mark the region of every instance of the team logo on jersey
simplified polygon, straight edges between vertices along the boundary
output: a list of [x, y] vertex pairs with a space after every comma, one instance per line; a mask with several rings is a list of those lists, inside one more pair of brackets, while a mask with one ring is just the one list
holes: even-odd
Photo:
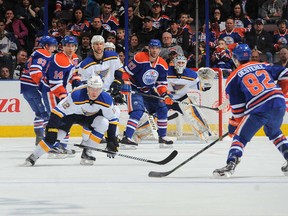
[[83, 109], [85, 108], [81, 107], [81, 109], [83, 113], [83, 115], [87, 116], [91, 116], [97, 113], [98, 112], [90, 112]]
[[145, 85], [151, 85], [155, 84], [158, 78], [159, 74], [156, 70], [152, 69], [151, 69], [147, 71], [143, 74], [143, 81]]
[[223, 38], [227, 44], [231, 44], [235, 43], [234, 38], [230, 36], [226, 36]]
[[178, 84], [171, 84], [172, 87], [175, 92], [180, 90], [184, 88], [185, 86], [186, 85]]
[[97, 75], [98, 75], [103, 79], [105, 76], [106, 78], [107, 73], [108, 75], [109, 69], [108, 67], [106, 70], [101, 71], [97, 71], [93, 72]]

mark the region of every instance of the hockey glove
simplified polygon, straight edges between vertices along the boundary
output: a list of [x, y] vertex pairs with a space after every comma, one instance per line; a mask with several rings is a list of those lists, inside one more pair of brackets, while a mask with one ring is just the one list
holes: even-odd
[[124, 96], [124, 95], [120, 93], [121, 87], [121, 82], [117, 80], [114, 80], [111, 85], [110, 88], [110, 93], [112, 97], [114, 100], [115, 104], [123, 104], [125, 103]]
[[124, 81], [124, 83], [121, 87], [121, 93], [125, 94], [126, 95], [130, 94], [132, 89], [131, 90], [131, 85], [130, 81]]
[[[107, 151], [116, 152], [114, 153], [118, 152], [119, 146], [117, 139], [118, 138], [110, 139], [107, 138], [106, 141], [107, 139], [107, 144], [106, 149]], [[114, 158], [115, 156], [115, 154], [111, 153], [107, 153], [107, 157], [110, 158]]]
[[242, 119], [243, 118], [237, 118], [231, 117], [233, 118], [229, 118], [228, 132], [229, 134], [228, 133], [229, 137], [233, 138], [232, 137], [236, 134], [234, 134], [236, 130]]
[[164, 101], [166, 105], [172, 105], [174, 103], [173, 96], [172, 94], [167, 93], [164, 97]]

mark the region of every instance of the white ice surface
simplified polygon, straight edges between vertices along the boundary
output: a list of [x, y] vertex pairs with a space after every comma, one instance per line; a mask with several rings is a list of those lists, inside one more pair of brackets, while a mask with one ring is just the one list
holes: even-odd
[[[119, 157], [108, 159], [104, 153], [96, 152], [97, 161], [95, 165], [86, 167], [79, 165], [80, 157], [80, 149], [75, 158], [59, 159], [47, 159], [47, 155], [42, 156], [33, 167], [21, 167], [25, 159], [34, 149], [34, 138], [15, 138], [0, 139], [0, 215], [10, 215], [14, 216], [25, 215], [82, 215], [149, 216], [200, 216], [204, 215], [211, 216], [237, 215], [242, 216], [251, 215], [256, 216], [288, 216], [288, 177], [284, 176], [280, 169], [285, 160], [267, 138], [255, 138], [247, 145], [243, 158], [231, 179], [212, 179], [213, 170], [224, 166], [231, 140], [228, 138], [216, 144], [167, 177], [163, 178], [148, 178], [149, 171], [169, 171], [204, 147], [205, 144], [180, 141], [176, 143], [174, 149], [178, 150], [179, 154], [174, 160], [165, 165], [157, 165]], [[157, 144], [150, 142], [141, 144], [137, 150], [125, 150], [120, 153], [155, 160], [162, 160], [173, 150], [169, 149], [159, 149]], [[79, 143], [81, 138], [72, 138], [71, 143]]]

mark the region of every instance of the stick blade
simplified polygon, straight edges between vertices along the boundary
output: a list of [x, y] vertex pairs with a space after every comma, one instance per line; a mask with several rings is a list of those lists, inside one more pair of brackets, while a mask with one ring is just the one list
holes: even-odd
[[168, 176], [171, 172], [170, 171], [168, 172], [162, 172], [150, 171], [148, 175], [149, 177], [158, 178], [164, 177]]

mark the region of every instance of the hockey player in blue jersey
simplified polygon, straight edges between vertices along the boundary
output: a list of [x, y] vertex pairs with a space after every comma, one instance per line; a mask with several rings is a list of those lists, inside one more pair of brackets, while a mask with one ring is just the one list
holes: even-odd
[[[134, 148], [139, 144], [133, 142], [132, 137], [144, 112], [148, 112], [150, 114], [156, 113], [157, 117], [157, 121], [159, 140], [160, 147], [172, 147], [173, 141], [168, 139], [166, 136], [167, 128], [167, 117], [168, 109], [166, 104], [172, 104], [173, 100], [167, 90], [167, 78], [168, 66], [165, 60], [159, 56], [161, 48], [161, 42], [155, 38], [149, 41], [149, 52], [139, 52], [134, 57], [124, 68], [127, 73], [123, 75], [124, 84], [122, 87], [122, 93], [126, 94], [129, 117], [123, 139], [122, 139], [120, 144]], [[165, 98], [165, 101], [137, 94], [137, 92], [143, 94], [160, 96]], [[131, 86], [136, 93], [131, 94]]]
[[[51, 149], [58, 150], [61, 154], [61, 148], [57, 149], [53, 148], [57, 140], [61, 141], [69, 131], [73, 124], [79, 124], [83, 126], [90, 127], [92, 130], [88, 140], [84, 141], [82, 144], [87, 146], [94, 147], [99, 144], [105, 132], [107, 131], [109, 124], [118, 124], [118, 120], [111, 96], [107, 92], [102, 91], [103, 83], [100, 77], [94, 75], [87, 81], [87, 85], [80, 86], [74, 90], [53, 109], [48, 123], [46, 127], [45, 135], [44, 139], [40, 141], [38, 145], [30, 156], [25, 160], [24, 166], [33, 166], [38, 158], [47, 152]], [[84, 149], [81, 156], [80, 165], [92, 165], [96, 159], [92, 154], [92, 150]], [[118, 151], [118, 146], [113, 143], [107, 143], [107, 149], [114, 152]], [[113, 157], [113, 155], [108, 155], [108, 157]], [[116, 132], [114, 131], [114, 137]]]
[[225, 167], [214, 170], [213, 175], [216, 177], [230, 177], [233, 173], [243, 154], [244, 149], [246, 145], [260, 128], [264, 125], [264, 131], [266, 135], [273, 143], [283, 156], [286, 162], [281, 168], [285, 175], [288, 175], [288, 142], [286, 138], [283, 134], [280, 128], [285, 114], [286, 107], [284, 95], [288, 93], [288, 69], [285, 67], [256, 62], [249, 62], [251, 51], [247, 44], [241, 44], [233, 49], [233, 60], [237, 68], [229, 76], [226, 83], [226, 93], [230, 102], [232, 113], [232, 117], [229, 121], [228, 131], [234, 137], [229, 151]]
[[31, 108], [35, 114], [34, 123], [34, 130], [36, 135], [36, 139], [35, 144], [37, 145], [39, 141], [43, 138], [44, 129], [45, 125], [48, 121], [49, 115], [42, 100], [42, 95], [39, 89], [39, 86], [41, 81], [45, 75], [48, 66], [51, 60], [52, 54], [55, 50], [57, 45], [57, 42], [55, 38], [48, 36], [43, 36], [40, 41], [41, 48], [38, 49], [33, 52], [30, 57], [25, 64], [24, 70], [20, 77], [21, 89], [21, 93], [25, 99], [29, 104]]

